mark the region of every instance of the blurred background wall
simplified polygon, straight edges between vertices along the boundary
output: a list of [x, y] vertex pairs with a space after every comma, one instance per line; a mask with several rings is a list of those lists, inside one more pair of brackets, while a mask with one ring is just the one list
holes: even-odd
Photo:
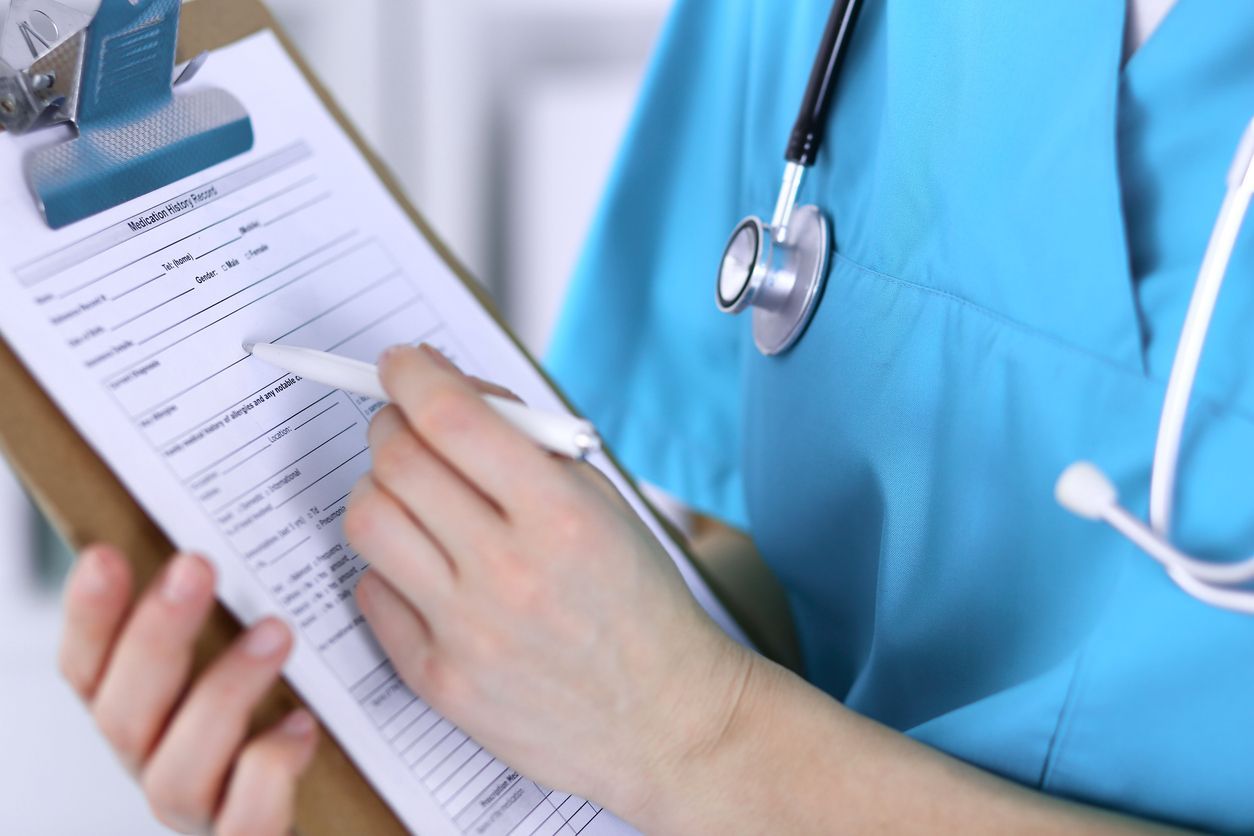
[[[526, 343], [539, 353], [545, 348], [568, 278], [634, 100], [649, 52], [670, 0], [271, 0], [270, 6], [317, 72], [441, 235], [491, 291]], [[141, 797], [95, 735], [85, 712], [55, 674], [54, 659], [58, 628], [58, 585], [67, 559], [10, 476], [0, 468], [0, 834], [19, 836], [140, 836], [166, 832], [151, 821]], [[99, 0], [65, 0], [90, 11]], [[5, 18], [10, 0], [0, 0], [0, 19]]]

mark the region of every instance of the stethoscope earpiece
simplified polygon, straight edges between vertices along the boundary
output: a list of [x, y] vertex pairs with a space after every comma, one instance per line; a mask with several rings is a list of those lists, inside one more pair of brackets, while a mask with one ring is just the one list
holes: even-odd
[[1055, 488], [1055, 496], [1058, 503], [1064, 508], [1073, 514], [1088, 520], [1099, 521], [1103, 519], [1112, 507], [1118, 504], [1118, 494], [1116, 488], [1103, 471], [1090, 462], [1077, 462], [1066, 469], [1057, 481]]

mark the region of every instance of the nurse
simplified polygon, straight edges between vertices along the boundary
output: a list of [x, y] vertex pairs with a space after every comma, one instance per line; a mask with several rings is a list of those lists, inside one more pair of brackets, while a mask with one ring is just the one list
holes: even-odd
[[[678, 0], [582, 266], [550, 361], [557, 377], [632, 469], [704, 513], [749, 531], [786, 589], [803, 657], [804, 679], [730, 642], [702, 615], [664, 555], [592, 471], [544, 456], [481, 404], [473, 384], [429, 351], [395, 350], [381, 362], [394, 404], [372, 426], [373, 474], [356, 490], [346, 529], [377, 570], [360, 583], [359, 603], [407, 681], [439, 710], [525, 774], [596, 800], [647, 832], [1119, 831], [1154, 822], [1213, 830], [1254, 830], [1254, 619], [1196, 601], [1125, 540], [1064, 513], [1051, 496], [1057, 475], [1076, 458], [1094, 457], [1134, 508], [1145, 506], [1158, 410], [1200, 257], [1221, 198], [1230, 155], [1254, 106], [1254, 4], [1197, 0], [1070, 0], [1049, 4], [865, 0], [827, 124], [828, 142], [801, 194], [835, 220], [832, 275], [806, 333], [789, 351], [768, 358], [756, 349], [749, 320], [725, 317], [712, 306], [712, 266], [739, 217], [774, 205], [779, 155], [831, 5], [824, 0]], [[185, 555], [133, 606], [125, 560], [103, 546], [86, 552], [69, 585], [63, 668], [166, 822], [180, 829], [281, 834], [316, 733], [305, 714], [245, 741], [248, 710], [275, 678], [291, 639], [277, 622], [260, 623], [196, 682], [186, 682], [192, 642], [213, 600], [207, 564]], [[1192, 553], [1215, 557], [1254, 550], [1248, 471], [1254, 441], [1254, 241], [1244, 236], [1214, 325], [1185, 442], [1174, 535]]]

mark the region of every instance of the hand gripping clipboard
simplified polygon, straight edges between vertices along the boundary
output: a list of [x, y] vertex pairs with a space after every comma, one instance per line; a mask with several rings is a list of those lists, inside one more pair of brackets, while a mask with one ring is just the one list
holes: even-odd
[[[0, 341], [0, 437], [0, 448], [41, 508], [68, 542], [75, 548], [102, 541], [119, 545], [131, 558], [139, 585], [155, 576], [175, 548], [104, 463], [75, 430], [10, 349]], [[505, 329], [492, 304], [405, 198], [397, 183], [363, 141], [258, 0], [192, 0], [184, 5], [179, 26], [178, 53], [180, 61], [220, 48], [267, 28], [273, 30], [322, 102], [377, 173], [392, 197], [495, 319]], [[297, 831], [303, 834], [403, 834], [406, 830], [332, 737], [324, 733], [313, 763], [301, 785], [297, 804]], [[202, 669], [240, 633], [235, 620], [219, 605], [197, 647], [197, 671]], [[255, 719], [259, 727], [272, 723], [302, 702], [286, 684], [281, 684], [267, 699]], [[705, 578], [717, 592], [716, 580]], [[730, 606], [733, 616], [743, 615]]]
[[[131, 558], [139, 584], [145, 584], [158, 573], [174, 547], [76, 431], [5, 343], [0, 346], [0, 448], [41, 509], [71, 546], [77, 549], [94, 542], [114, 542]], [[317, 754], [298, 795], [297, 832], [311, 836], [351, 833], [402, 834], [407, 832], [331, 736], [323, 733]], [[362, 140], [295, 52], [266, 9], [256, 0], [195, 0], [184, 5], [179, 27], [178, 52], [180, 62], [221, 47], [261, 30], [273, 28], [324, 103], [383, 177], [389, 190], [419, 224], [423, 224], [404, 201], [393, 178], [387, 176], [377, 158], [364, 148]], [[197, 647], [196, 670], [201, 670], [240, 633], [236, 621], [219, 605]], [[281, 684], [265, 701], [255, 720], [260, 727], [274, 722], [302, 702], [286, 684]]]

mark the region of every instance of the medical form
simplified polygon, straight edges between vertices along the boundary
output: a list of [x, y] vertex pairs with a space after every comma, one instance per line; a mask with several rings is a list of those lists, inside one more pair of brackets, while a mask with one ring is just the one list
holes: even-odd
[[[271, 32], [261, 32], [218, 52], [191, 86], [225, 87], [246, 103], [258, 137], [252, 152], [56, 233], [45, 227], [21, 178], [21, 155], [38, 144], [65, 139], [47, 131], [18, 139], [0, 134], [0, 326], [6, 339], [68, 417], [177, 545], [207, 554], [219, 568], [219, 597], [246, 624], [273, 613], [292, 624], [298, 640], [285, 674], [411, 831], [436, 834], [620, 833], [630, 829], [589, 801], [531, 782], [439, 715], [401, 683], [351, 599], [356, 581], [368, 568], [343, 535], [341, 524], [352, 486], [370, 467], [365, 430], [380, 404], [282, 373], [243, 352], [244, 341], [284, 341], [372, 361], [390, 344], [430, 342], [471, 373], [500, 382], [540, 409], [564, 411], [564, 404], [416, 229], [317, 98]], [[629, 490], [625, 491], [678, 562], [699, 600], [732, 635], [742, 636], [676, 547]], [[625, 478], [604, 458], [593, 461], [622, 487]]]

